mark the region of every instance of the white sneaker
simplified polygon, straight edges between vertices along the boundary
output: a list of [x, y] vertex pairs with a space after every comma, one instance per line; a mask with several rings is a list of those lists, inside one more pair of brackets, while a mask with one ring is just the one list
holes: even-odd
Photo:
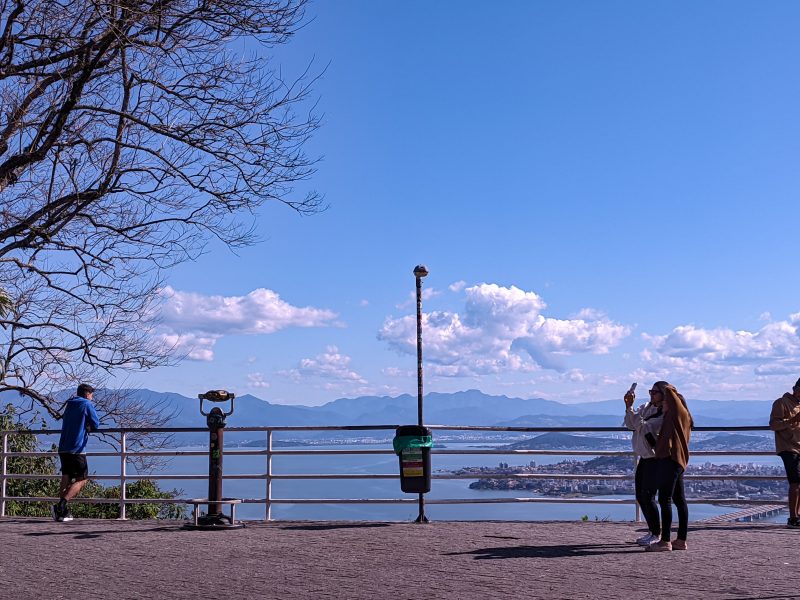
[[644, 536], [636, 540], [637, 544], [641, 546], [648, 546], [659, 541], [661, 536], [657, 536], [649, 533]]

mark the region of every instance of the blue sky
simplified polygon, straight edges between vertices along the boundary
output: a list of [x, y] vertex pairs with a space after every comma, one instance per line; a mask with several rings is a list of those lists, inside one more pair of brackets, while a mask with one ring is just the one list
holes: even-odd
[[188, 394], [219, 387], [285, 404], [320, 404], [339, 397], [416, 393], [413, 315], [414, 265], [427, 264], [424, 343], [427, 392], [480, 388], [483, 392], [570, 402], [618, 398], [634, 380], [643, 386], [667, 378], [693, 398], [775, 399], [800, 376], [800, 299], [796, 282], [800, 177], [800, 4], [788, 2], [509, 2], [496, 6], [475, 2], [337, 2], [314, 2], [309, 8], [310, 23], [273, 57], [284, 73], [325, 72], [314, 88], [323, 123], [306, 150], [323, 158], [313, 179], [297, 189], [323, 192], [330, 209], [305, 218], [280, 205], [265, 206], [257, 217], [262, 243], [234, 254], [212, 243], [206, 255], [171, 272], [163, 306], [161, 333], [190, 354], [180, 365], [129, 376], [125, 384]]

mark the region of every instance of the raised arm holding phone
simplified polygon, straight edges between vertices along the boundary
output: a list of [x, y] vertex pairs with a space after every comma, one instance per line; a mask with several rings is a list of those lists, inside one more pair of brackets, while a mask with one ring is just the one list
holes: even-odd
[[648, 546], [659, 541], [661, 532], [658, 508], [655, 501], [656, 491], [656, 464], [654, 448], [663, 417], [660, 403], [652, 400], [633, 409], [637, 384], [633, 383], [624, 396], [626, 410], [623, 425], [632, 431], [632, 442], [633, 450], [638, 458], [635, 475], [635, 494], [648, 526], [648, 532], [636, 540], [639, 545]]

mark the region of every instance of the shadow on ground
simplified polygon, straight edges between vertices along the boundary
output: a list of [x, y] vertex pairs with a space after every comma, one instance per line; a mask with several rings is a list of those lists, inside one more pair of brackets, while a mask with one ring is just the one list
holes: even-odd
[[631, 552], [641, 552], [643, 549], [627, 544], [573, 544], [571, 545], [518, 546], [483, 548], [465, 552], [444, 553], [447, 555], [474, 555], [475, 560], [521, 558], [559, 558], [602, 555], [607, 554], [617, 554]]
[[179, 531], [181, 532], [188, 531], [179, 526], [171, 527], [159, 527], [143, 529], [138, 530], [127, 528], [87, 531], [68, 529], [66, 528], [61, 531], [45, 531], [24, 533], [23, 535], [27, 537], [73, 536], [76, 539], [90, 539], [99, 538], [104, 535], [113, 534], [118, 534], [145, 533], [167, 531], [174, 532]]
[[295, 530], [316, 531], [340, 529], [358, 529], [369, 528], [386, 527], [390, 524], [382, 523], [333, 523], [329, 524], [309, 524], [285, 526], [280, 526], [281, 529], [286, 530]]

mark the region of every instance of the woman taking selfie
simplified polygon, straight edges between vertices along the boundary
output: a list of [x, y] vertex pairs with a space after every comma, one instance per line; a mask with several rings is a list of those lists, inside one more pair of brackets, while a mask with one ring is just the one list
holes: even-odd
[[[651, 401], [661, 401], [664, 415], [662, 425], [655, 447], [658, 499], [661, 512], [661, 541], [647, 546], [644, 550], [651, 551], [687, 550], [688, 510], [684, 490], [683, 475], [689, 459], [688, 447], [693, 421], [684, 398], [674, 386], [665, 381], [657, 381], [650, 391]], [[678, 527], [677, 538], [671, 542], [672, 506], [674, 501], [678, 517]]]

